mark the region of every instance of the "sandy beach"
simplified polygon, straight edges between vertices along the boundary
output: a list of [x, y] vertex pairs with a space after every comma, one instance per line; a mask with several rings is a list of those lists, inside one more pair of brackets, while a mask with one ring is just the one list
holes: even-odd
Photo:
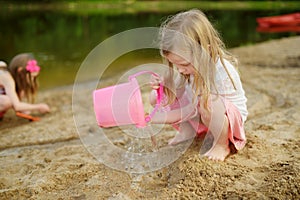
[[[73, 200], [96, 199], [124, 200], [147, 199], [300, 199], [300, 93], [300, 35], [237, 48], [229, 50], [240, 59], [239, 70], [248, 101], [249, 116], [246, 125], [247, 144], [244, 149], [231, 155], [223, 162], [217, 162], [198, 157], [201, 143], [197, 137], [184, 154], [177, 160], [168, 166], [156, 171], [144, 174], [131, 174], [112, 169], [97, 161], [84, 146], [78, 135], [74, 122], [72, 110], [72, 98], [73, 86], [68, 86], [47, 90], [39, 93], [38, 100], [48, 103], [52, 109], [51, 113], [41, 116], [41, 120], [37, 122], [30, 122], [24, 119], [16, 117], [11, 109], [0, 123], [0, 199], [68, 199]], [[127, 144], [120, 138], [112, 138], [118, 140], [118, 145]], [[86, 127], [87, 132], [93, 132], [93, 128]], [[165, 142], [169, 138], [161, 138]]]

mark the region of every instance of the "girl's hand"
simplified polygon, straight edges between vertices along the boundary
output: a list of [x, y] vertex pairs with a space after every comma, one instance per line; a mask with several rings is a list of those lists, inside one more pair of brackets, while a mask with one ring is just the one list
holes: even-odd
[[38, 103], [39, 109], [37, 110], [41, 113], [45, 113], [50, 112], [50, 109], [48, 105], [43, 103], [39, 104]]
[[163, 82], [159, 77], [152, 75], [150, 79], [150, 84], [153, 90], [155, 90], [159, 89], [159, 84]]

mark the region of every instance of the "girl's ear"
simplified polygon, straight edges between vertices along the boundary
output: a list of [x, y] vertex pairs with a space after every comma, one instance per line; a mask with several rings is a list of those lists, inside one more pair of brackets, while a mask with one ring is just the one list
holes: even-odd
[[24, 69], [22, 67], [18, 67], [17, 70], [18, 74], [19, 73]]

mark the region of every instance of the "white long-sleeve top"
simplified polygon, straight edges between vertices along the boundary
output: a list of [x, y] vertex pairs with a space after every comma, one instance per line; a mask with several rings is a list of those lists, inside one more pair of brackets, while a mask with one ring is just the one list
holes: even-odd
[[[225, 69], [220, 60], [219, 58], [216, 64], [216, 68], [215, 85], [217, 90], [219, 94], [231, 102], [237, 107], [241, 114], [243, 122], [245, 122], [247, 118], [248, 114], [247, 106], [246, 104], [247, 100], [244, 89], [243, 89], [240, 77], [235, 67], [228, 61], [224, 59], [224, 63], [235, 85], [236, 89], [234, 87]], [[214, 89], [213, 92], [217, 92]]]

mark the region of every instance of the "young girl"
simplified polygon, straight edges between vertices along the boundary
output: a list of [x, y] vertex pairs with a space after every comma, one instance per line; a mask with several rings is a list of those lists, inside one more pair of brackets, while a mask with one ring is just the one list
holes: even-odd
[[[175, 145], [179, 143], [192, 138], [197, 134], [207, 132], [200, 152], [202, 155], [214, 160], [224, 160], [230, 153], [229, 143], [231, 142], [238, 151], [244, 147], [246, 140], [244, 129], [244, 123], [248, 114], [246, 104], [247, 100], [240, 79], [239, 75], [234, 66], [237, 66], [237, 61], [230, 53], [226, 51], [223, 43], [219, 35], [212, 25], [201, 11], [194, 9], [189, 11], [180, 13], [166, 20], [162, 25], [160, 29], [160, 44], [161, 54], [170, 69], [168, 75], [163, 79], [166, 105], [164, 109], [170, 111], [156, 114], [152, 119], [152, 123], [169, 123], [179, 130], [179, 134], [169, 141], [169, 145]], [[150, 82], [155, 90], [160, 80], [155, 79]], [[180, 77], [174, 77], [174, 67], [179, 73]], [[150, 99], [151, 103], [155, 101], [155, 97], [153, 92]], [[187, 98], [192, 92], [193, 98]], [[189, 104], [183, 103], [189, 100]]]
[[[0, 118], [2, 118], [5, 113], [8, 109], [13, 108], [17, 112], [29, 113], [32, 111], [37, 111], [41, 113], [45, 113], [50, 111], [48, 105], [43, 103], [37, 104], [33, 104], [35, 95], [38, 88], [36, 80], [40, 70], [40, 68], [37, 64], [37, 62], [31, 54], [23, 53], [25, 54], [20, 54], [14, 57], [8, 68], [5, 62], [1, 61], [0, 66]], [[24, 102], [20, 101], [26, 98], [29, 103]]]

